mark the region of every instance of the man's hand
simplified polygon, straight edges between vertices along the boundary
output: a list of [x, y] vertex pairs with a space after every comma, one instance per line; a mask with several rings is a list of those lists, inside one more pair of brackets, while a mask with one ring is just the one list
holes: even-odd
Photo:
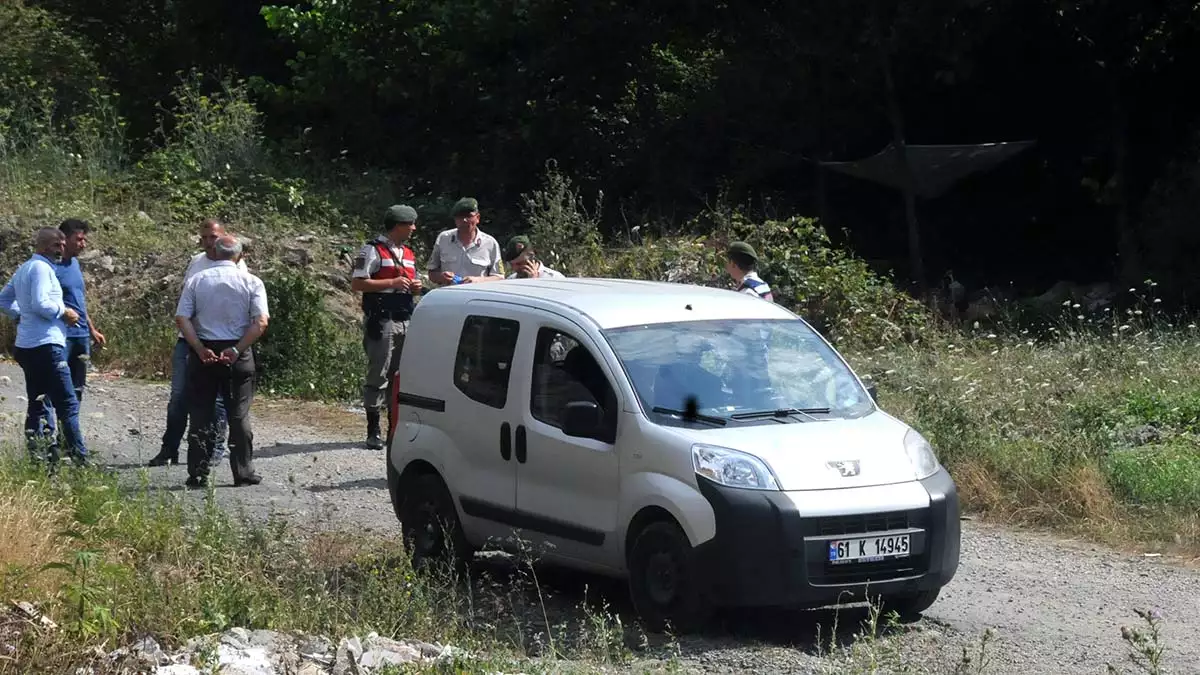
[[91, 330], [91, 336], [94, 343], [103, 348], [106, 344], [106, 339], [104, 335], [93, 327]]
[[227, 348], [221, 352], [219, 359], [222, 364], [229, 365], [235, 362], [239, 355], [233, 348]]
[[410, 289], [411, 283], [408, 278], [401, 276], [392, 279], [391, 282], [390, 287], [399, 289], [403, 291], [407, 291]]
[[202, 363], [207, 364], [213, 364], [218, 362], [221, 358], [211, 349], [206, 347], [196, 352]]
[[63, 314], [63, 319], [66, 324], [72, 326], [76, 325], [80, 319], [80, 315], [74, 310], [70, 308], [66, 308]]
[[422, 290], [423, 286], [422, 282], [419, 276], [417, 276], [410, 280], [409, 288], [409, 292], [414, 294], [418, 293]]
[[431, 280], [443, 285], [447, 285], [452, 283], [454, 277], [453, 273], [444, 270], [430, 273]]

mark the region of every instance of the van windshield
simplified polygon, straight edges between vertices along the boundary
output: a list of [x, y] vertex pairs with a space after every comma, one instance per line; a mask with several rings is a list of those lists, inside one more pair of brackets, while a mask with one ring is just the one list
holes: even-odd
[[652, 324], [611, 329], [603, 332], [631, 380], [645, 411], [661, 423], [678, 420], [690, 397], [694, 397], [701, 422], [721, 424], [757, 420], [799, 421], [863, 416], [875, 409], [873, 401], [846, 364], [806, 322], [793, 319], [753, 320], [738, 319]]

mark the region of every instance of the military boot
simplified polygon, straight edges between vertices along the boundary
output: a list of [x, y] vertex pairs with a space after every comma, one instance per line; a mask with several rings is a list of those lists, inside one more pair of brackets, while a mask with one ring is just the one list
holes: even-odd
[[367, 410], [367, 428], [368, 426], [366, 448], [374, 450], [378, 450], [383, 448], [383, 443], [380, 433], [380, 415], [379, 411]]

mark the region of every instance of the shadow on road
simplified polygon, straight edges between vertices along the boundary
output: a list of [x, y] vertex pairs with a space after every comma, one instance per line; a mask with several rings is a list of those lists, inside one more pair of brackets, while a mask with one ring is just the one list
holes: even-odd
[[335, 492], [348, 490], [371, 489], [377, 489], [386, 490], [388, 486], [385, 478], [363, 478], [330, 485], [314, 485], [306, 488], [309, 492], [318, 493]]
[[263, 448], [256, 448], [254, 454], [255, 460], [298, 454], [312, 453], [335, 450], [357, 449], [357, 445], [352, 441], [342, 442], [294, 443], [279, 443]]

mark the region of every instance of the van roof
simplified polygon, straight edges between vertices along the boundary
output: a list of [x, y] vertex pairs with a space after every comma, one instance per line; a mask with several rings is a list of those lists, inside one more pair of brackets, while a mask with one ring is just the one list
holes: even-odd
[[536, 301], [522, 304], [538, 305], [540, 301], [573, 310], [590, 318], [602, 329], [648, 324], [719, 319], [793, 319], [798, 318], [782, 306], [754, 296], [729, 290], [679, 283], [599, 278], [542, 278], [538, 279], [508, 279], [500, 281], [437, 288], [420, 301], [441, 304], [447, 301], [455, 302], [454, 292], [468, 296], [463, 300], [483, 300], [516, 301], [520, 299]]

